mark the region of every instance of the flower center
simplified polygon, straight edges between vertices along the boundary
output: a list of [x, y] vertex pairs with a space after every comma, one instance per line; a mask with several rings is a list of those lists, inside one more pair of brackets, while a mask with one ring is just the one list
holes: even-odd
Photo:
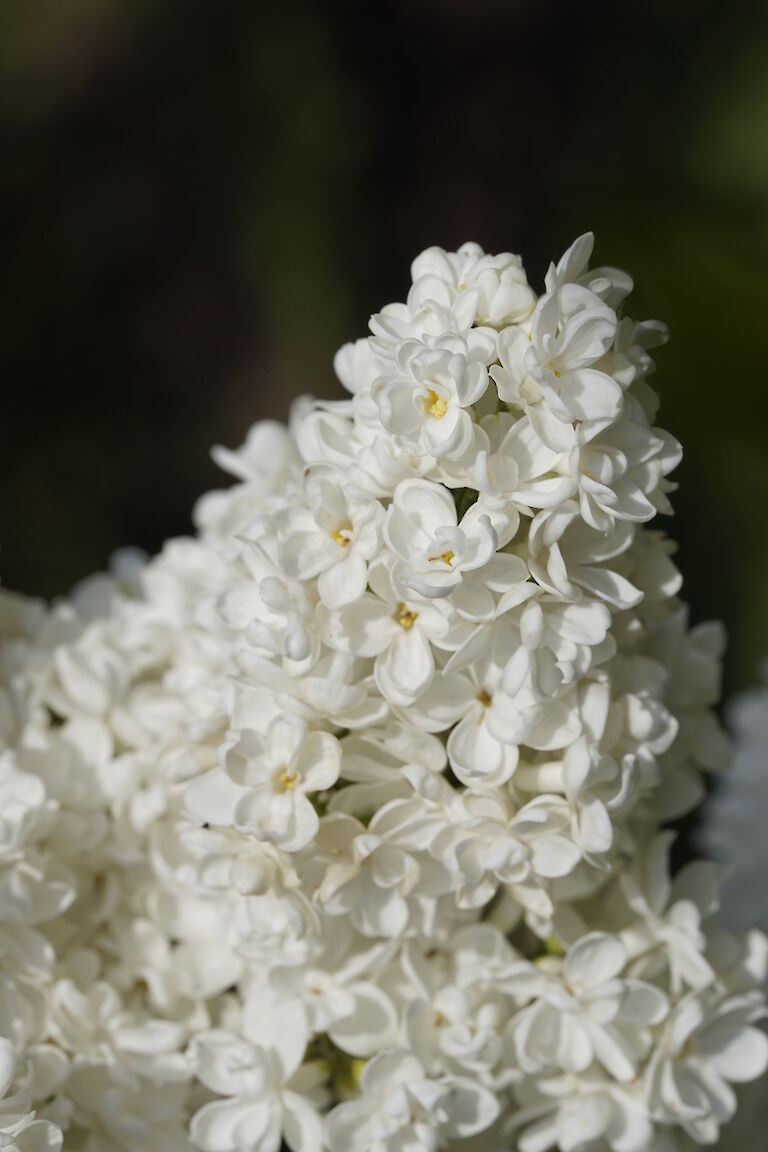
[[433, 389], [429, 389], [426, 398], [426, 403], [427, 409], [430, 415], [437, 419], [443, 418], [446, 414], [448, 405], [446, 400], [442, 397]]
[[478, 700], [484, 708], [488, 708], [492, 703], [492, 697], [485, 689], [481, 689], [477, 694], [477, 698]]
[[405, 603], [400, 602], [394, 614], [394, 618], [401, 627], [406, 630], [410, 630], [418, 617], [418, 613], [413, 611], [409, 610]]
[[441, 554], [429, 557], [428, 558], [430, 562], [439, 560], [450, 566], [455, 557], [455, 552], [448, 550]]
[[351, 542], [351, 528], [347, 526], [342, 526], [340, 529], [332, 533], [333, 540], [342, 548], [347, 548]]
[[293, 791], [302, 778], [300, 773], [288, 773], [287, 771], [283, 771], [279, 777], [279, 782], [284, 791], [292, 792]]

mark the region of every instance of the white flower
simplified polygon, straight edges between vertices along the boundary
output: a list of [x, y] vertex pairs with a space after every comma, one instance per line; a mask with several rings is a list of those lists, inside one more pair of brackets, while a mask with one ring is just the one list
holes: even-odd
[[5, 1118], [0, 1114], [0, 1138], [4, 1152], [58, 1152], [62, 1147], [63, 1135], [60, 1129], [53, 1124], [43, 1120], [37, 1120], [34, 1113], [29, 1113], [22, 1117], [12, 1116]]
[[[532, 1116], [546, 1112], [544, 1118], [535, 1121], [521, 1133], [518, 1143], [519, 1152], [543, 1152], [551, 1147], [564, 1152], [582, 1152], [596, 1144], [615, 1152], [646, 1152], [651, 1148], [673, 1152], [673, 1145], [654, 1143], [654, 1130], [642, 1092], [638, 1087], [614, 1084], [597, 1071], [586, 1076], [566, 1075], [542, 1083], [540, 1097], [528, 1110]], [[528, 1118], [524, 1111], [522, 1118], [524, 1124]]]
[[332, 795], [329, 802], [329, 810], [360, 816], [368, 816], [392, 799], [405, 797], [411, 794], [411, 784], [404, 772], [405, 765], [417, 764], [421, 770], [439, 776], [446, 767], [447, 759], [444, 746], [437, 737], [391, 720], [385, 727], [369, 729], [364, 737], [352, 734], [345, 737], [342, 741], [345, 787]]
[[626, 950], [617, 938], [593, 932], [579, 939], [568, 952], [563, 962], [561, 976], [533, 975], [529, 978], [536, 1001], [516, 1015], [510, 1023], [509, 1032], [516, 1056], [522, 1068], [531, 1074], [556, 1068], [572, 1072], [584, 1072], [596, 1061], [619, 1082], [631, 1082], [636, 1077], [638, 1065], [649, 1047], [649, 1027], [663, 1019], [667, 1012], [667, 1001], [663, 993], [652, 985], [620, 978], [626, 963]]
[[[431, 731], [440, 731], [459, 721], [448, 736], [448, 750], [455, 772], [466, 772], [475, 780], [484, 775], [490, 776], [489, 783], [504, 783], [517, 761], [515, 746], [526, 745], [541, 751], [563, 748], [579, 735], [581, 726], [575, 703], [564, 694], [559, 700], [541, 699], [530, 685], [518, 686], [515, 697], [511, 697], [504, 689], [504, 668], [486, 656], [465, 674], [449, 673], [434, 681], [415, 706], [415, 722]], [[494, 782], [493, 775], [500, 767], [500, 743], [510, 749], [505, 759], [508, 772]]]
[[275, 529], [279, 542], [279, 562], [285, 575], [291, 579], [308, 580], [316, 577], [319, 597], [331, 609], [354, 601], [365, 588], [368, 561], [376, 556], [381, 508], [377, 501], [364, 491], [342, 484], [330, 474], [314, 470], [305, 480], [306, 507], [288, 507], [275, 516]]
[[383, 696], [391, 705], [410, 705], [431, 683], [435, 667], [432, 643], [440, 647], [451, 629], [451, 616], [443, 601], [428, 602], [416, 597], [403, 599], [392, 578], [391, 567], [383, 561], [370, 567], [367, 586], [372, 590], [331, 616], [327, 626], [327, 639], [333, 646], [348, 650], [358, 656], [375, 658], [374, 671], [377, 685]]
[[36, 1119], [34, 1111], [27, 1109], [31, 1099], [30, 1087], [34, 1084], [34, 1071], [30, 1069], [26, 1077], [20, 1074], [19, 1061], [10, 1040], [0, 1037], [0, 1147], [7, 1152], [58, 1152], [62, 1147], [63, 1134], [56, 1125], [46, 1120]]
[[423, 1068], [417, 1059], [404, 1050], [394, 1050], [378, 1056], [367, 1064], [361, 1076], [361, 1099], [339, 1105], [330, 1112], [326, 1121], [326, 1137], [331, 1152], [367, 1152], [374, 1148], [383, 1152], [398, 1152], [405, 1148], [424, 1149], [435, 1152], [448, 1140], [465, 1138], [488, 1128], [498, 1116], [499, 1107], [494, 1095], [471, 1080], [450, 1077], [434, 1080], [425, 1077]]
[[365, 394], [369, 392], [374, 379], [381, 375], [387, 363], [377, 352], [369, 338], [362, 338], [342, 346], [334, 357], [334, 367], [337, 377], [348, 391], [353, 394]]
[[496, 689], [500, 676], [499, 670], [490, 664], [486, 673], [473, 684], [465, 678], [453, 682], [457, 685], [461, 684], [465, 694], [466, 704], [463, 716], [450, 733], [447, 747], [450, 765], [457, 776], [466, 786], [487, 784], [497, 786], [506, 782], [514, 773], [518, 760], [518, 745], [501, 716], [510, 709], [511, 701]]
[[468, 341], [453, 335], [444, 337], [430, 346], [416, 341], [406, 341], [397, 348], [396, 371], [381, 376], [373, 383], [372, 394], [378, 406], [382, 425], [394, 435], [398, 446], [417, 456], [427, 455], [435, 457], [464, 455], [474, 442], [474, 429], [471, 406], [483, 396], [489, 384], [487, 364], [496, 353], [492, 341]]
[[497, 618], [476, 632], [451, 659], [447, 670], [457, 670], [465, 666], [471, 656], [480, 657], [484, 647], [490, 646], [494, 659], [503, 669], [503, 689], [510, 697], [516, 698], [525, 684], [540, 698], [551, 698], [560, 695], [593, 668], [614, 654], [615, 648], [608, 634], [611, 618], [606, 606], [596, 602], [567, 603], [560, 597], [541, 595], [535, 583], [503, 594], [499, 602]]
[[444, 674], [437, 676], [415, 705], [416, 721], [428, 730], [439, 731], [451, 726], [447, 744], [448, 757], [452, 768], [462, 783], [493, 786], [502, 784], [512, 776], [518, 761], [517, 736], [522, 729], [511, 727], [513, 704], [500, 689], [502, 670], [487, 658], [483, 663], [470, 669], [468, 675]]
[[480, 254], [476, 262], [468, 262], [463, 271], [463, 281], [466, 285], [466, 290], [477, 292], [476, 319], [478, 323], [500, 328], [510, 324], [521, 324], [528, 318], [535, 305], [536, 298], [529, 285], [520, 258], [512, 253], [503, 253], [496, 255]]
[[487, 924], [472, 924], [457, 931], [443, 949], [425, 946], [419, 942], [409, 942], [402, 954], [403, 968], [411, 983], [405, 1010], [404, 1031], [410, 1048], [432, 1076], [448, 1073], [473, 1076], [487, 1086], [500, 1086], [515, 1079], [516, 1073], [503, 1065], [503, 1027], [514, 1004], [503, 987], [504, 980], [515, 963], [515, 954], [499, 930]]
[[[237, 658], [244, 675], [259, 701], [255, 710], [244, 703], [243, 711], [248, 717], [247, 726], [264, 723], [264, 719], [287, 713], [314, 724], [331, 724], [336, 727], [357, 728], [381, 722], [388, 710], [386, 702], [373, 690], [374, 686], [361, 673], [361, 661], [349, 654], [325, 650], [322, 656], [304, 676], [292, 676], [272, 662], [241, 648]], [[251, 694], [244, 691], [241, 700]]]
[[566, 284], [575, 283], [587, 288], [596, 294], [614, 309], [618, 306], [631, 291], [633, 286], [632, 278], [625, 271], [611, 267], [602, 267], [590, 270], [588, 266], [594, 246], [594, 236], [590, 231], [578, 238], [565, 252], [556, 266], [551, 263], [545, 279], [546, 292], [551, 293]]
[[679, 444], [666, 433], [650, 429], [626, 419], [604, 426], [602, 420], [590, 425], [581, 424], [576, 434], [578, 447], [572, 453], [571, 470], [578, 484], [581, 515], [587, 524], [599, 531], [608, 531], [616, 518], [642, 523], [655, 517], [658, 503], [663, 497], [659, 488], [664, 477], [679, 464], [682, 454]]
[[81, 715], [104, 716], [123, 697], [129, 678], [128, 670], [120, 654], [112, 650], [99, 631], [93, 630], [81, 644], [68, 648], [61, 647], [55, 651], [53, 670], [55, 674], [48, 692], [51, 705], [60, 716]]
[[612, 813], [627, 802], [634, 773], [634, 766], [628, 756], [620, 766], [613, 757], [603, 754], [583, 734], [567, 748], [561, 760], [539, 762], [534, 765], [525, 765], [518, 771], [515, 783], [518, 788], [539, 792], [562, 792], [570, 803], [573, 815], [572, 828], [574, 839], [585, 855], [592, 856], [607, 852], [612, 847], [614, 832]]
[[537, 797], [511, 816], [509, 808], [495, 797], [476, 793], [469, 793], [447, 827], [436, 833], [429, 850], [451, 874], [456, 890], [456, 899], [461, 907], [477, 908], [488, 904], [501, 884], [524, 910], [543, 918], [552, 915], [553, 907], [546, 888], [550, 881], [569, 875], [579, 862], [580, 852], [569, 834], [570, 819], [566, 803], [554, 797]]
[[346, 481], [379, 497], [388, 497], [399, 480], [428, 472], [433, 464], [432, 458], [406, 455], [396, 445], [393, 438], [383, 432], [376, 404], [367, 396], [367, 419], [354, 417], [340, 405], [342, 411], [330, 405], [317, 406], [309, 411], [298, 426], [296, 432], [299, 448], [306, 463], [311, 466], [328, 465], [345, 477]]
[[402, 563], [396, 574], [401, 584], [427, 598], [447, 596], [459, 586], [465, 573], [481, 568], [491, 559], [497, 548], [497, 536], [487, 516], [471, 507], [459, 523], [453, 498], [442, 486], [428, 481], [407, 480], [398, 484], [382, 530], [388, 547]]
[[284, 579], [276, 566], [256, 543], [251, 542], [251, 547], [243, 550], [242, 559], [247, 570], [243, 579], [229, 587], [220, 598], [218, 606], [222, 619], [227, 626], [245, 635], [249, 643], [271, 655], [284, 657], [290, 670], [306, 671], [320, 654], [320, 645], [312, 627], [317, 598], [315, 589], [304, 583]]
[[509, 503], [515, 503], [522, 509], [558, 506], [575, 492], [575, 482], [570, 476], [560, 474], [561, 453], [546, 445], [526, 416], [516, 420], [509, 411], [483, 417], [476, 435], [476, 454], [471, 466], [469, 478], [478, 491], [481, 506], [506, 509]]
[[554, 509], [544, 509], [536, 515], [531, 523], [528, 540], [529, 556], [528, 563], [531, 574], [542, 587], [567, 600], [579, 600], [585, 595], [619, 609], [634, 608], [643, 599], [643, 594], [625, 573], [629, 568], [627, 553], [633, 542], [633, 526], [627, 522], [616, 522], [608, 533], [595, 531], [581, 519], [579, 507], [575, 501], [568, 501]]
[[530, 341], [521, 329], [507, 329], [498, 342], [501, 365], [491, 372], [502, 400], [524, 410], [543, 440], [554, 449], [565, 450], [572, 444], [572, 421], [614, 419], [622, 408], [622, 390], [612, 378], [595, 366], [614, 342], [617, 323], [615, 313], [592, 292], [575, 284], [567, 284], [539, 300], [532, 320]]
[[326, 1034], [339, 1049], [355, 1057], [367, 1057], [395, 1044], [399, 1034], [399, 1016], [392, 998], [374, 982], [383, 964], [391, 957], [393, 950], [389, 943], [371, 945], [369, 940], [359, 937], [342, 918], [326, 922], [326, 931], [322, 946], [305, 965], [287, 964], [273, 968], [270, 974], [270, 985], [287, 1000], [299, 1000], [303, 1005], [311, 1031], [316, 1035]]
[[479, 324], [487, 324], [497, 328], [523, 322], [530, 314], [537, 299], [528, 284], [520, 257], [511, 253], [487, 254], [476, 244], [466, 243], [454, 254], [437, 247], [428, 248], [414, 260], [411, 268], [413, 286], [409, 294], [409, 304], [413, 307], [418, 302], [433, 299], [452, 299], [457, 292], [462, 302], [471, 302], [475, 321]]
[[317, 832], [319, 821], [308, 795], [330, 789], [338, 778], [341, 755], [337, 739], [325, 732], [309, 732], [305, 724], [294, 718], [278, 718], [273, 720], [264, 737], [252, 729], [244, 729], [224, 754], [223, 763], [228, 776], [245, 790], [236, 803], [233, 816], [235, 827], [260, 839], [277, 844], [286, 851], [299, 851], [311, 841]]
[[706, 998], [691, 993], [678, 1004], [667, 1023], [664, 1036], [651, 1058], [646, 1076], [649, 1103], [654, 1116], [663, 1121], [679, 1123], [697, 1143], [713, 1144], [717, 1141], [720, 1126], [730, 1120], [736, 1110], [737, 1100], [731, 1085], [752, 1080], [763, 1074], [768, 1066], [768, 1037], [753, 1022], [765, 1014], [760, 1000], [750, 996], [720, 997], [714, 994]]
[[450, 878], [442, 866], [426, 854], [387, 841], [387, 818], [392, 808], [387, 806], [378, 813], [367, 830], [355, 820], [339, 815], [326, 819], [316, 842], [320, 858], [328, 852], [328, 864], [318, 891], [318, 898], [330, 915], [348, 915], [358, 932], [366, 936], [392, 938], [427, 930], [434, 919], [435, 899], [451, 890]]
[[661, 832], [638, 852], [632, 867], [621, 878], [622, 887], [630, 907], [638, 918], [636, 923], [626, 928], [621, 935], [636, 958], [632, 970], [641, 975], [656, 975], [660, 967], [668, 966], [672, 990], [678, 995], [684, 985], [700, 991], [715, 982], [715, 973], [706, 955], [706, 942], [702, 921], [716, 910], [713, 905], [721, 870], [702, 862], [688, 864], [673, 880], [670, 875], [669, 855], [674, 838], [674, 833]]
[[223, 1098], [206, 1104], [195, 1113], [190, 1126], [190, 1135], [196, 1146], [205, 1152], [278, 1152], [283, 1137], [292, 1152], [320, 1152], [322, 1145], [322, 1124], [313, 1106], [288, 1085], [301, 1064], [307, 1040], [305, 1017], [300, 1005], [280, 1002], [255, 992], [246, 1004], [243, 1021], [244, 1039], [220, 1029], [201, 1033], [192, 1046], [190, 1057], [201, 1083]]

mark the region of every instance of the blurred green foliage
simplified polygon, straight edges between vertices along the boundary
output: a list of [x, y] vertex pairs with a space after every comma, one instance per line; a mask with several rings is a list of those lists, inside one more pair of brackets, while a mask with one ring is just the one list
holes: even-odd
[[673, 341], [659, 354], [662, 421], [686, 447], [673, 526], [694, 619], [722, 615], [732, 636], [727, 672], [731, 691], [749, 682], [768, 645], [768, 401], [765, 388], [768, 230], [768, 10], [764, 3], [626, 1], [620, 5], [519, 0], [403, 0], [383, 8], [343, 3], [182, 3], [177, 0], [6, 0], [0, 8], [0, 201], [4, 230], [0, 277], [0, 370], [4, 394], [0, 573], [5, 584], [45, 595], [61, 593], [125, 542], [156, 550], [164, 537], [187, 531], [194, 496], [220, 481], [206, 455], [211, 442], [238, 443], [254, 418], [286, 415], [291, 399], [306, 391], [335, 395], [330, 359], [339, 343], [363, 333], [369, 312], [406, 291], [408, 261], [424, 246], [476, 239], [490, 250], [517, 249], [539, 285], [548, 261], [586, 227], [598, 233], [598, 259], [627, 267], [637, 280], [632, 314], [666, 319]]

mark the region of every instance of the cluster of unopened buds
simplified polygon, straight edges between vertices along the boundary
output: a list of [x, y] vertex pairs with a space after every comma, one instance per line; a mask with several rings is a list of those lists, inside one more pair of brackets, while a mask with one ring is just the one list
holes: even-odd
[[761, 1029], [767, 941], [757, 932], [735, 935], [717, 923], [719, 868], [698, 861], [671, 875], [669, 822], [692, 810], [703, 796], [703, 774], [726, 766], [729, 748], [716, 719], [722, 634], [713, 624], [689, 628], [671, 543], [649, 524], [667, 503], [680, 446], [654, 424], [658, 401], [647, 380], [664, 327], [625, 316], [630, 279], [615, 268], [588, 269], [593, 239], [585, 235], [552, 267], [537, 298], [516, 255], [428, 249], [414, 261], [408, 299], [373, 316], [370, 336], [340, 350], [335, 367], [350, 399], [297, 402], [289, 426], [257, 424], [239, 451], [215, 450], [236, 485], [199, 501], [194, 538], [173, 540], [148, 564], [128, 555], [53, 607], [3, 594], [0, 717], [0, 1148], [87, 1152], [449, 1152], [668, 1152], [714, 1141], [737, 1107], [734, 1086], [765, 1071], [768, 1043]]

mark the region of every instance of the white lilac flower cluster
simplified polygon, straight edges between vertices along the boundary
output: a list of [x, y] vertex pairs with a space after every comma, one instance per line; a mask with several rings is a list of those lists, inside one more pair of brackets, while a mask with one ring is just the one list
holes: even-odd
[[702, 798], [702, 773], [724, 766], [729, 751], [712, 710], [719, 696], [720, 629], [689, 626], [669, 541], [646, 526], [667, 503], [680, 446], [654, 423], [657, 400], [647, 381], [664, 328], [623, 314], [630, 278], [613, 268], [588, 269], [593, 238], [583, 236], [550, 271], [537, 299], [516, 255], [429, 249], [414, 261], [408, 299], [373, 316], [370, 336], [340, 350], [335, 365], [350, 399], [297, 404], [289, 427], [257, 424], [240, 451], [215, 453], [238, 483], [199, 502], [196, 538], [174, 540], [140, 570], [126, 562], [51, 609], [7, 594], [0, 600], [2, 777], [0, 821], [0, 1147], [75, 1152], [378, 1152], [659, 1152], [712, 1143], [736, 1109], [734, 1086], [764, 1072], [768, 1043], [759, 1028], [767, 944], [759, 932], [733, 935], [716, 923], [718, 869], [700, 861], [670, 875], [671, 833], [659, 829]]

